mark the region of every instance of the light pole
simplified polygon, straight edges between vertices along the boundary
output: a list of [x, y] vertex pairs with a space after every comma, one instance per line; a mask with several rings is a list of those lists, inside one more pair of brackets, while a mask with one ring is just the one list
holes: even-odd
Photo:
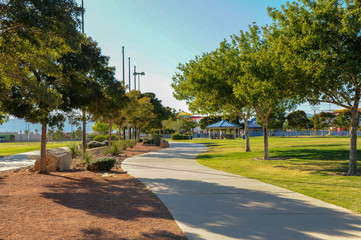
[[123, 85], [125, 89], [125, 76], [124, 61], [124, 46], [122, 46], [122, 63], [123, 77]]
[[[138, 75], [138, 89], [140, 92], [140, 75], [145, 75], [145, 73], [143, 72], [136, 72], [136, 70], [134, 67], [134, 74], [133, 72], [134, 78], [135, 83], [136, 81], [136, 75]], [[136, 87], [135, 88], [136, 90]]]
[[129, 66], [129, 93], [131, 90], [131, 68], [130, 61], [130, 57], [128, 58]]

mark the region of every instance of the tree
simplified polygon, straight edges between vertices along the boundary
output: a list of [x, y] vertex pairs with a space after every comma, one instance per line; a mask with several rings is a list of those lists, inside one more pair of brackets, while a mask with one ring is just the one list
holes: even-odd
[[285, 53], [282, 59], [284, 68], [292, 69], [293, 89], [300, 97], [313, 103], [324, 102], [336, 104], [351, 111], [351, 128], [349, 164], [347, 175], [359, 175], [357, 164], [357, 145], [358, 111], [361, 93], [361, 70], [360, 66], [361, 60], [360, 48], [361, 38], [361, 2], [354, 0], [331, 0], [313, 1], [304, 0], [297, 2], [287, 3], [281, 10], [269, 9], [269, 15], [273, 18], [275, 27], [281, 33], [278, 42]]
[[161, 129], [162, 127], [162, 122], [163, 120], [167, 120], [170, 117], [171, 113], [171, 109], [169, 108], [167, 108], [162, 105], [162, 101], [158, 99], [154, 93], [148, 92], [150, 93], [146, 93], [140, 94], [140, 98], [146, 97], [150, 99], [150, 102], [153, 106], [153, 111], [152, 111], [155, 117], [153, 119], [151, 123], [147, 124], [147, 128], [152, 129]]
[[274, 109], [281, 107], [288, 109], [291, 105], [292, 94], [291, 90], [288, 86], [288, 73], [279, 62], [282, 55], [275, 47], [274, 41], [278, 37], [273, 32], [271, 28], [260, 28], [256, 25], [252, 25], [247, 33], [241, 31], [240, 36], [232, 35], [232, 48], [239, 50], [239, 62], [242, 67], [243, 75], [238, 78], [234, 83], [235, 87], [234, 91], [238, 99], [242, 99], [247, 106], [251, 106], [255, 111], [258, 117], [262, 123], [264, 139], [264, 160], [269, 159], [268, 138], [267, 130], [268, 128], [268, 120]]
[[100, 122], [99, 121], [97, 122], [91, 127], [93, 132], [100, 133], [98, 134], [103, 134], [103, 135], [108, 133], [109, 131], [109, 125], [108, 123]]
[[202, 129], [206, 129], [206, 127], [210, 125], [218, 122], [222, 120], [222, 117], [220, 116], [206, 116], [208, 117], [204, 117], [200, 120], [199, 125], [199, 127]]
[[74, 135], [75, 139], [78, 140], [82, 139], [82, 134], [83, 136], [82, 130], [83, 129], [79, 126], [75, 132]]
[[[268, 129], [273, 130], [279, 129], [283, 127], [284, 124], [286, 119], [285, 114], [285, 109], [282, 107], [278, 107], [274, 109], [270, 115], [267, 123], [268, 127]], [[258, 119], [257, 120], [257, 124], [260, 124], [258, 125], [263, 126], [263, 122]]]
[[[334, 118], [334, 123], [337, 127], [342, 128], [352, 129], [351, 128], [351, 121], [352, 115], [350, 110], [345, 109], [345, 110], [337, 114]], [[358, 115], [358, 119], [357, 121], [358, 125], [360, 124], [361, 116], [361, 115]]]
[[[109, 57], [104, 56], [101, 54], [101, 50], [97, 45], [97, 43], [90, 38], [86, 38], [81, 44], [81, 48], [79, 52], [71, 52], [61, 58], [61, 61], [63, 65], [63, 74], [67, 76], [71, 81], [71, 87], [63, 89], [62, 95], [67, 97], [65, 102], [72, 103], [71, 108], [81, 109], [72, 118], [77, 121], [82, 121], [83, 135], [83, 150], [85, 153], [86, 147], [86, 120], [90, 119], [92, 114], [96, 116], [100, 105], [104, 108], [103, 100], [108, 98], [109, 93], [120, 94], [124, 97], [124, 91], [116, 93], [116, 89], [109, 90], [115, 86], [114, 69], [115, 68], [109, 67]], [[115, 87], [120, 88], [120, 85]]]
[[[335, 118], [335, 115], [332, 113], [322, 112], [318, 114], [313, 116], [312, 119], [313, 120], [316, 127], [316, 129], [322, 129], [323, 131], [323, 136], [324, 134], [324, 129], [332, 127], [332, 124]], [[348, 120], [350, 120], [349, 118]]]
[[296, 137], [297, 135], [297, 130], [306, 129], [310, 121], [307, 117], [306, 113], [305, 112], [301, 110], [297, 110], [297, 111], [292, 112], [287, 115], [287, 119], [288, 123], [289, 126], [296, 129]]
[[247, 122], [253, 113], [252, 107], [240, 98], [235, 95], [234, 89], [236, 85], [234, 84], [243, 73], [239, 64], [238, 65], [239, 52], [237, 48], [231, 48], [230, 44], [224, 41], [217, 50], [209, 53], [204, 53], [201, 57], [197, 56], [192, 60], [185, 64], [179, 64], [178, 70], [173, 77], [173, 81], [172, 86], [174, 90], [174, 97], [180, 100], [186, 100], [190, 110], [200, 114], [211, 114], [215, 115], [236, 114], [245, 120], [245, 133], [246, 137], [245, 148], [246, 152], [251, 151], [248, 132], [248, 126]]
[[40, 173], [45, 173], [46, 133], [47, 125], [60, 125], [64, 118], [60, 113], [54, 111], [63, 109], [67, 103], [63, 101], [63, 96], [59, 90], [67, 87], [67, 79], [62, 74], [62, 65], [58, 63], [61, 56], [77, 49], [80, 43], [81, 36], [77, 30], [80, 11], [75, 2], [71, 0], [54, 1], [44, 0], [37, 1], [33, 0], [26, 1], [14, 0], [14, 1], [1, 1], [0, 28], [0, 49], [2, 53], [0, 62], [1, 76], [0, 86], [1, 108], [7, 113], [30, 122], [42, 124], [42, 129], [40, 167]]
[[0, 112], [0, 125], [1, 125], [6, 122], [8, 121], [9, 117], [6, 115]]
[[53, 140], [63, 140], [65, 138], [65, 134], [63, 130], [64, 129], [57, 129], [54, 134], [53, 136]]

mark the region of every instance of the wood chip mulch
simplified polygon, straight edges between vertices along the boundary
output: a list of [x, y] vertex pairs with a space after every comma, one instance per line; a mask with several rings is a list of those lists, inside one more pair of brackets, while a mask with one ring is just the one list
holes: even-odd
[[[0, 239], [28, 239], [82, 239], [86, 240], [93, 239], [117, 239], [138, 240], [157, 239], [161, 240], [176, 239], [183, 240], [187, 239], [167, 209], [157, 197], [139, 181], [119, 168], [109, 173], [84, 171], [62, 172], [55, 172], [45, 175], [27, 171], [17, 171], [0, 172]], [[132, 149], [128, 150], [118, 158], [118, 165], [124, 158], [161, 149], [158, 147], [139, 144]]]

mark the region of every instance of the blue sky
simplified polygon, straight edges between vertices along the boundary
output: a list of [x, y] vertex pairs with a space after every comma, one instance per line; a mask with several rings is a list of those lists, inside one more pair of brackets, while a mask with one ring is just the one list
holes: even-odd
[[[145, 72], [145, 76], [141, 76], [141, 82], [140, 86], [142, 92], [154, 92], [163, 101], [163, 105], [178, 109], [187, 110], [186, 102], [180, 102], [173, 98], [171, 84], [173, 75], [179, 63], [184, 63], [205, 52], [215, 50], [221, 41], [233, 34], [238, 34], [240, 30], [247, 30], [249, 24], [255, 22], [259, 25], [269, 24], [271, 21], [267, 14], [267, 6], [279, 8], [288, 1], [284, 0], [146, 0], [84, 0], [85, 10], [85, 33], [99, 43], [103, 54], [111, 57], [110, 65], [115, 66], [117, 79], [122, 80], [122, 68], [121, 47], [125, 46], [125, 79], [127, 85], [129, 80], [128, 69], [128, 57], [131, 57], [131, 72], [133, 72], [133, 65], [137, 66], [137, 72]], [[320, 109], [328, 109], [328, 105], [322, 105]], [[134, 88], [133, 77], [131, 77], [131, 88]], [[311, 112], [307, 106], [302, 106], [304, 110]], [[77, 0], [80, 6], [82, 0]]]

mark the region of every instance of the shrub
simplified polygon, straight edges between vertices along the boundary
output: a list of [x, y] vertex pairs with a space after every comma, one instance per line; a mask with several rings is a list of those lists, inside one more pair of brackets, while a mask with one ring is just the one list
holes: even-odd
[[143, 144], [153, 144], [153, 140], [151, 139], [146, 138], [144, 139], [143, 140]]
[[87, 170], [94, 171], [110, 171], [114, 166], [116, 161], [115, 158], [109, 157], [102, 157], [104, 158], [99, 158], [92, 162], [87, 165]]
[[162, 136], [160, 135], [155, 134], [151, 136], [153, 137], [152, 138], [153, 142], [156, 146], [160, 146], [160, 141]]
[[11, 142], [15, 142], [15, 135], [12, 135], [11, 133], [9, 140]]
[[94, 137], [93, 141], [101, 142], [105, 141], [106, 137], [105, 139], [105, 136], [101, 135], [98, 135]]
[[124, 141], [116, 141], [112, 142], [112, 145], [104, 150], [104, 153], [114, 155], [119, 155], [125, 148], [125, 146]]
[[192, 140], [192, 138], [193, 138], [191, 134], [185, 134], [184, 136], [183, 134], [183, 139], [186, 140]]
[[72, 157], [73, 158], [80, 154], [80, 152], [78, 148], [78, 145], [74, 143], [73, 144], [69, 144], [68, 147], [70, 150]]
[[132, 148], [137, 144], [137, 141], [135, 140], [126, 140], [125, 143], [125, 149], [129, 147]]
[[103, 143], [95, 141], [92, 141], [88, 143], [87, 146], [89, 149], [92, 148], [100, 147], [104, 146]]
[[82, 154], [82, 163], [85, 164], [89, 164], [91, 162], [93, 155], [93, 153], [91, 152], [86, 152]]
[[174, 140], [189, 140], [189, 138], [192, 139], [192, 136], [190, 134], [180, 135], [176, 133], [174, 134], [172, 134], [171, 139]]
[[179, 133], [175, 133], [171, 135], [171, 139], [174, 140], [182, 140], [183, 138], [184, 137], [178, 134]]
[[94, 138], [95, 137], [99, 134], [92, 133], [94, 134], [89, 134], [85, 137], [91, 139], [92, 142]]

